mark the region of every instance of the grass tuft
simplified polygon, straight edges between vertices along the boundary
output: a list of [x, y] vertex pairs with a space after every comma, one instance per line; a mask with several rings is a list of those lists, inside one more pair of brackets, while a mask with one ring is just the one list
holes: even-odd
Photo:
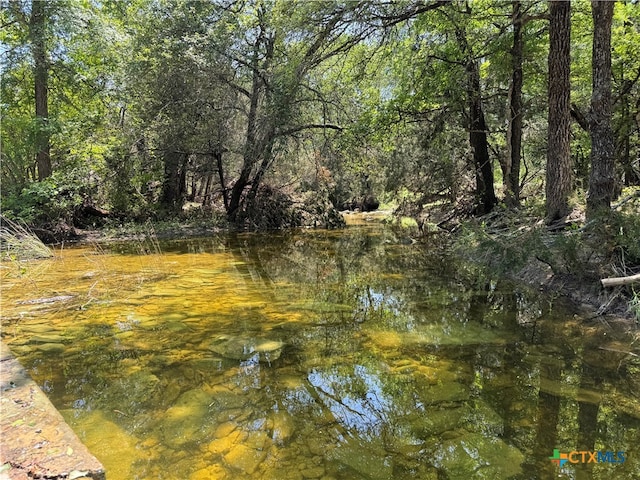
[[29, 230], [27, 226], [12, 221], [1, 215], [0, 216], [0, 260], [23, 260], [41, 258], [48, 258], [53, 256], [53, 251], [42, 242], [34, 233]]

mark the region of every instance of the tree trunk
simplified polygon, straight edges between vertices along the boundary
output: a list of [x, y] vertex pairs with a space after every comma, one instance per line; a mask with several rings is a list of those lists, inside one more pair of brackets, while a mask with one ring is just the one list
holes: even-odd
[[550, 24], [549, 26], [550, 44], [548, 62], [549, 70], [548, 107], [549, 105], [547, 162], [546, 177], [546, 223], [551, 223], [569, 214], [569, 199], [572, 189], [572, 178], [570, 148], [570, 36], [571, 31], [570, 18], [571, 6], [569, 1], [561, 0], [550, 0], [549, 5]]
[[521, 2], [515, 0], [512, 4], [513, 14], [512, 18], [513, 30], [513, 44], [511, 52], [512, 64], [512, 78], [509, 93], [509, 121], [507, 135], [507, 157], [503, 171], [503, 182], [506, 194], [505, 201], [511, 207], [519, 206], [522, 127], [523, 120], [522, 103], [523, 71], [523, 44]]
[[[204, 192], [202, 196], [202, 206], [210, 206], [212, 202], [211, 186], [213, 178], [213, 173], [207, 174]], [[226, 193], [224, 190], [223, 193], [225, 200], [225, 207], [227, 207], [226, 197]]]
[[273, 139], [275, 139], [275, 130], [273, 130], [267, 135], [268, 143], [263, 148], [263, 159], [252, 181], [252, 185], [248, 197], [250, 201], [254, 200], [263, 178], [270, 166], [273, 160]]
[[46, 47], [46, 14], [47, 2], [39, 0], [31, 0], [30, 32], [34, 64], [35, 104], [36, 128], [36, 161], [38, 176], [38, 180], [42, 180], [50, 176], [52, 172], [50, 153], [50, 143], [48, 101], [48, 63]]
[[164, 164], [164, 176], [162, 188], [161, 204], [166, 208], [170, 210], [177, 210], [182, 207], [182, 195], [184, 191], [182, 187], [184, 179], [181, 171], [181, 167], [184, 162], [182, 153], [174, 151], [169, 151], [165, 153]]
[[[493, 169], [489, 155], [489, 150], [487, 140], [487, 128], [483, 109], [479, 67], [469, 44], [463, 27], [457, 27], [456, 36], [461, 50], [466, 59], [465, 67], [467, 78], [467, 100], [469, 111], [469, 142], [472, 151], [476, 182], [475, 203], [475, 214], [482, 215], [490, 212], [497, 203], [497, 199], [495, 195]], [[471, 14], [470, 6], [467, 6], [467, 14]]]
[[186, 153], [182, 155], [182, 161], [179, 169], [178, 190], [178, 199], [181, 207], [183, 201], [186, 196], [187, 190], [187, 173], [189, 169], [190, 159], [190, 154]]
[[495, 195], [493, 169], [489, 155], [487, 139], [487, 130], [481, 98], [480, 83], [480, 78], [477, 61], [471, 59], [467, 66], [471, 84], [469, 101], [470, 113], [470, 125], [469, 140], [473, 153], [476, 181], [476, 214], [483, 215], [490, 212], [497, 203], [497, 199]]
[[609, 212], [615, 186], [614, 175], [614, 157], [615, 149], [613, 133], [611, 125], [611, 31], [614, 3], [609, 1], [592, 0], [591, 4], [594, 24], [592, 56], [592, 89], [591, 106], [589, 118], [591, 143], [591, 170], [589, 180], [589, 188], [587, 198], [587, 219], [599, 212]]
[[[220, 183], [223, 201], [226, 213], [229, 211], [229, 205], [228, 190], [226, 184], [224, 173], [223, 158], [223, 150], [221, 146], [216, 146], [216, 147], [212, 154], [216, 162], [216, 166]], [[210, 183], [211, 181], [212, 175], [207, 176], [207, 193], [209, 190]]]
[[[241, 204], [244, 191], [249, 184], [250, 177], [255, 165], [259, 160], [260, 151], [256, 144], [256, 136], [255, 131], [256, 127], [255, 110], [251, 108], [249, 114], [249, 118], [243, 160], [243, 165], [239, 177], [232, 187], [227, 210], [228, 219], [233, 222], [237, 219], [237, 215]], [[253, 98], [252, 100], [252, 108], [253, 106]]]
[[254, 46], [252, 65], [253, 74], [252, 77], [252, 86], [250, 98], [250, 104], [247, 121], [247, 126], [242, 168], [239, 176], [232, 188], [227, 209], [227, 214], [230, 221], [234, 222], [237, 218], [238, 211], [240, 207], [244, 190], [248, 186], [252, 171], [259, 160], [262, 152], [259, 146], [259, 140], [260, 136], [258, 112], [259, 114], [260, 99], [263, 93], [264, 87], [264, 83], [261, 77], [259, 67], [260, 48], [265, 36], [265, 32], [261, 25], [260, 34]]

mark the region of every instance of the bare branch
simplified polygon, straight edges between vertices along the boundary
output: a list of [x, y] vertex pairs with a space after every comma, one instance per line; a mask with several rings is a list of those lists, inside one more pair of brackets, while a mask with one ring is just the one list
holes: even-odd
[[581, 110], [576, 104], [572, 103], [570, 111], [572, 117], [579, 125], [582, 129], [588, 132], [590, 131], [589, 119]]
[[619, 93], [612, 101], [612, 105], [614, 105], [620, 101], [624, 96], [628, 95], [631, 90], [636, 83], [640, 80], [640, 68], [638, 68], [635, 75], [634, 79], [625, 80]]
[[330, 129], [339, 131], [343, 131], [345, 129], [340, 126], [332, 124], [304, 124], [287, 129], [276, 133], [277, 136], [285, 136], [293, 134], [303, 130], [312, 129]]
[[420, 1], [417, 2], [404, 12], [393, 15], [378, 15], [374, 16], [374, 19], [381, 20], [383, 28], [388, 28], [410, 19], [414, 18], [418, 15], [425, 12], [439, 8], [450, 3], [449, 1], [438, 1], [427, 3]]
[[640, 282], [640, 274], [633, 275], [624, 277], [617, 277], [605, 278], [601, 279], [601, 283], [603, 287], [610, 287], [631, 284], [631, 283]]

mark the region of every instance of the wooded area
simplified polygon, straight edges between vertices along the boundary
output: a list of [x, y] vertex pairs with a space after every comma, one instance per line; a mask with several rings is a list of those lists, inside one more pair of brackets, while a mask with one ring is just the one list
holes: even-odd
[[640, 11], [633, 1], [378, 1], [213, 0], [209, 1], [124, 0], [78, 1], [2, 0], [2, 214], [35, 225], [99, 226], [106, 219], [161, 219], [200, 205], [199, 211], [218, 212], [240, 228], [274, 228], [304, 224], [331, 225], [335, 209], [376, 207], [381, 202], [399, 204], [407, 213], [439, 223], [438, 211], [483, 216], [502, 203], [509, 209], [543, 203], [547, 223], [562, 221], [578, 203], [586, 203], [588, 216], [609, 215], [611, 203], [625, 187], [640, 184]]

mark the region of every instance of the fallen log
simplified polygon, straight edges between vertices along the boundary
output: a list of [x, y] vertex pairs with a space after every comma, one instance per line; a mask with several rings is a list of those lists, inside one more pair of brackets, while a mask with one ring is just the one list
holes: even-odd
[[619, 277], [613, 277], [601, 279], [601, 283], [603, 287], [611, 287], [630, 284], [636, 282], [640, 282], [640, 274], [636, 274], [631, 276]]

